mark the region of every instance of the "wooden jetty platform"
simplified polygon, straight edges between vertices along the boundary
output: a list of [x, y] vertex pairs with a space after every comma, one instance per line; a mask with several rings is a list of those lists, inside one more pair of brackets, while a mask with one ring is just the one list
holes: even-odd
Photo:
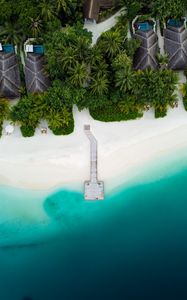
[[85, 181], [84, 188], [84, 196], [85, 200], [103, 200], [104, 198], [104, 182], [102, 181], [98, 181], [97, 174], [97, 141], [94, 136], [91, 132], [90, 129], [90, 125], [84, 125], [84, 131], [90, 142], [90, 181]]

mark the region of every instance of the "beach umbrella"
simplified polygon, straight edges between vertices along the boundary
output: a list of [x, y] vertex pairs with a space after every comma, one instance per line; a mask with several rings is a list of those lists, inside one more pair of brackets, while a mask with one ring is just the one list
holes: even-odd
[[9, 135], [13, 133], [14, 131], [14, 126], [10, 125], [8, 125], [5, 127], [5, 131], [7, 135]]

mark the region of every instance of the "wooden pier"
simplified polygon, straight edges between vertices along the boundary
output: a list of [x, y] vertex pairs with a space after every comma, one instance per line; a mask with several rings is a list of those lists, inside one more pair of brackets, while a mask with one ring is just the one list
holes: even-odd
[[84, 188], [84, 196], [85, 200], [103, 200], [104, 198], [104, 182], [102, 181], [98, 181], [97, 174], [97, 141], [94, 136], [91, 132], [90, 129], [90, 125], [84, 125], [84, 131], [90, 142], [90, 181], [85, 181]]

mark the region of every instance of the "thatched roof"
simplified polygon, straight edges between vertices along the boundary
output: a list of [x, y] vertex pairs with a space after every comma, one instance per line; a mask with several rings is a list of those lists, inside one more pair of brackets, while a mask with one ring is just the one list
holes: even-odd
[[183, 24], [181, 27], [175, 27], [169, 26], [165, 29], [164, 30], [164, 44], [165, 50], [168, 54], [169, 55], [169, 59], [168, 68], [175, 70], [183, 70], [187, 68], [187, 31], [184, 26]]
[[18, 98], [20, 95], [19, 91], [21, 83], [20, 80], [19, 68], [18, 67], [17, 58], [15, 54], [14, 53], [10, 53], [0, 52], [0, 97], [13, 98]]
[[50, 84], [49, 78], [45, 75], [44, 68], [44, 56], [42, 55], [37, 54], [33, 53], [28, 53], [25, 62], [25, 79], [26, 83], [27, 91], [31, 93], [40, 93], [45, 91], [49, 88]]
[[100, 9], [106, 9], [112, 7], [116, 2], [116, 0], [85, 0], [84, 5], [84, 18], [87, 19], [91, 19], [97, 21], [99, 16], [99, 13]]
[[134, 34], [134, 38], [137, 38], [141, 40], [141, 45], [137, 50], [134, 56], [134, 60], [133, 64], [135, 69], [139, 69], [143, 70], [147, 68], [157, 69], [158, 65], [158, 64], [156, 60], [156, 55], [158, 51], [158, 39], [156, 34], [152, 29], [148, 31], [143, 31], [139, 30]]

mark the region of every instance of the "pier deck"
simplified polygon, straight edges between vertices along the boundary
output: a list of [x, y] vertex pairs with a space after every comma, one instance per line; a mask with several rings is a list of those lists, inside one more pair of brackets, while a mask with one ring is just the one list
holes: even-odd
[[85, 200], [103, 200], [104, 198], [104, 182], [102, 181], [98, 181], [97, 176], [97, 141], [94, 136], [91, 132], [90, 129], [90, 125], [85, 125], [84, 128], [85, 133], [88, 138], [90, 142], [90, 181], [85, 181], [84, 188], [84, 196]]

